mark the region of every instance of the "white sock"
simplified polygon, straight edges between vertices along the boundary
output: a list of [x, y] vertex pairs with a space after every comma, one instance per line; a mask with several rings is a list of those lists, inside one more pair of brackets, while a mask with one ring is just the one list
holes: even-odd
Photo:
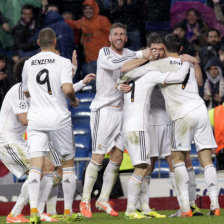
[[179, 163], [175, 165], [174, 164], [174, 169], [176, 184], [180, 198], [181, 202], [181, 208], [183, 212], [187, 212], [190, 210], [189, 195], [188, 189], [189, 183], [189, 179], [187, 171], [185, 164], [186, 163]]
[[40, 191], [38, 205], [38, 210], [40, 214], [44, 213], [45, 205], [46, 203], [52, 188], [53, 184], [53, 180], [54, 174], [53, 172], [45, 173], [43, 171], [43, 176], [41, 180], [40, 187]]
[[149, 193], [150, 177], [151, 176], [146, 176], [148, 177], [144, 177], [143, 180], [140, 191], [139, 199], [140, 203], [140, 207], [141, 211], [145, 213], [149, 213], [151, 210], [149, 206], [149, 199], [150, 201]]
[[75, 173], [75, 167], [68, 167], [61, 170], [63, 170], [63, 174], [62, 185], [64, 196], [64, 210], [66, 214], [70, 214], [73, 213], [72, 207], [74, 198], [74, 196], [76, 189], [76, 178], [77, 180]]
[[102, 167], [102, 165], [95, 162], [91, 160], [88, 166], [87, 167], [85, 175], [85, 179], [83, 191], [82, 201], [86, 200], [90, 200], [91, 199], [91, 195], [93, 187], [96, 181], [98, 174], [98, 173]]
[[195, 205], [196, 197], [196, 185], [195, 174], [194, 169], [193, 167], [189, 167], [188, 169], [187, 167], [187, 170], [189, 178], [189, 197], [190, 205]]
[[177, 198], [177, 199], [179, 206], [179, 207], [183, 207], [181, 205], [181, 201], [179, 195], [176, 184], [175, 177], [174, 173], [170, 172], [169, 177], [170, 177], [171, 185], [174, 191]]
[[40, 187], [40, 181], [41, 177], [42, 169], [34, 168], [30, 168], [28, 179], [29, 184], [28, 187], [29, 196], [30, 202], [30, 208], [36, 208], [37, 210], [38, 202]]
[[27, 204], [29, 200], [28, 187], [29, 184], [28, 179], [23, 183], [20, 194], [11, 212], [10, 213], [12, 217], [13, 215], [13, 217], [18, 215], [21, 214], [22, 210], [26, 204]]
[[219, 209], [218, 197], [217, 182], [217, 176], [216, 171], [213, 165], [212, 164], [207, 166], [204, 169], [204, 175], [206, 183], [208, 194], [211, 202], [210, 209], [213, 210], [217, 208]]
[[103, 183], [101, 191], [99, 198], [99, 200], [104, 201], [109, 201], [109, 197], [113, 188], [114, 185], [117, 179], [117, 178], [119, 171], [120, 164], [116, 164], [116, 163], [110, 160], [104, 172], [103, 181]]
[[126, 212], [128, 213], [132, 213], [136, 211], [136, 204], [138, 200], [140, 192], [143, 179], [143, 178], [139, 176], [134, 173], [130, 179], [128, 183], [128, 195], [127, 204], [127, 208]]
[[58, 214], [57, 213], [56, 208], [57, 201], [58, 189], [58, 185], [57, 185], [53, 187], [50, 193], [47, 203], [47, 214], [54, 215]]

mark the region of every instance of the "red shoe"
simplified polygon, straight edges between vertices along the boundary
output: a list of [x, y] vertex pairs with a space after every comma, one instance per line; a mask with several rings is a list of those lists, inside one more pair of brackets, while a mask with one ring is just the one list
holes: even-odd
[[91, 218], [92, 216], [91, 208], [90, 203], [90, 202], [86, 200], [87, 201], [81, 201], [80, 206], [80, 211], [83, 215], [84, 216], [88, 218]]
[[6, 222], [9, 223], [29, 223], [29, 220], [24, 218], [24, 217], [21, 213], [20, 215], [13, 217], [10, 215], [7, 216], [7, 218]]
[[192, 217], [193, 216], [191, 208], [188, 212], [183, 212], [182, 210], [181, 215], [181, 217]]
[[220, 216], [220, 209], [213, 209], [215, 210], [209, 210], [211, 211], [207, 214], [210, 216]]
[[116, 216], [115, 217], [119, 215], [118, 212], [117, 212], [111, 207], [111, 203], [108, 201], [103, 201], [97, 200], [95, 205], [98, 210], [103, 210], [108, 214], [112, 216]]

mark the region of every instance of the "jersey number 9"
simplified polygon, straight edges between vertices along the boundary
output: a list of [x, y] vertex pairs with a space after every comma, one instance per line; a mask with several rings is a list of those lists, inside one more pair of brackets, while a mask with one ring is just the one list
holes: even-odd
[[[47, 86], [49, 95], [52, 95], [52, 92], [49, 79], [49, 71], [46, 69], [41, 70], [37, 75], [36, 78], [37, 83], [41, 85], [44, 85], [46, 82]], [[45, 72], [46, 74], [45, 78], [41, 80], [41, 77]]]

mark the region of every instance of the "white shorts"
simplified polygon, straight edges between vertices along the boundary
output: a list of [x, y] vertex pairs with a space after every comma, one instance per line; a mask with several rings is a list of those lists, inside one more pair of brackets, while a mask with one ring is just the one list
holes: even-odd
[[173, 136], [173, 124], [168, 124], [166, 125], [151, 125], [149, 126], [150, 130], [150, 157], [158, 157], [163, 158], [171, 155], [171, 151], [172, 147], [171, 148]]
[[20, 142], [22, 143], [12, 144], [8, 144], [0, 146], [0, 158], [4, 164], [10, 171], [12, 173], [18, 178], [20, 178], [28, 171], [30, 166], [27, 149], [27, 145], [25, 141], [24, 143]]
[[203, 149], [208, 149], [215, 148], [217, 147], [212, 130], [209, 119], [207, 109], [204, 105], [203, 105], [199, 107], [190, 112], [182, 118], [179, 119], [174, 122], [174, 144], [172, 150], [173, 151], [190, 151], [191, 149], [191, 144], [193, 140], [194, 140], [197, 152]]
[[142, 131], [129, 131], [131, 132], [124, 133], [123, 138], [124, 136], [124, 142], [130, 156], [132, 163], [133, 166], [141, 164], [151, 164], [150, 157], [150, 137], [149, 133]]
[[116, 108], [107, 107], [103, 108], [99, 109], [101, 110], [93, 111], [91, 112], [90, 121], [91, 130], [92, 142], [92, 153], [103, 154], [105, 154], [109, 152], [115, 146], [121, 150], [121, 151], [125, 151], [124, 150], [121, 133], [123, 116], [123, 110], [119, 108]]
[[60, 160], [68, 160], [74, 158], [75, 154], [75, 148], [74, 137], [71, 124], [67, 126], [58, 130], [47, 131], [43, 131], [30, 129], [28, 128], [27, 132], [28, 136], [28, 146], [29, 158], [37, 157], [46, 155], [46, 152], [49, 152], [50, 144], [51, 141], [54, 150], [58, 153]]

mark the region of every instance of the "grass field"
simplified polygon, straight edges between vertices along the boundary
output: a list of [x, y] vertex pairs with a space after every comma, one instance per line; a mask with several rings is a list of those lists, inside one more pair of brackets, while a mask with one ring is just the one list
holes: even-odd
[[[212, 217], [206, 216], [208, 210], [202, 210], [205, 215], [200, 217], [182, 218], [173, 218], [157, 219], [153, 219], [133, 220], [128, 220], [124, 219], [124, 213], [120, 212], [118, 217], [115, 218], [107, 215], [106, 214], [101, 212], [99, 213], [93, 213], [93, 218], [89, 219], [84, 219], [74, 223], [87, 224], [138, 224], [148, 224], [146, 223], [153, 224], [224, 224], [224, 214], [223, 214], [219, 217]], [[164, 214], [169, 215], [175, 212], [170, 210], [168, 211], [160, 211], [161, 214]], [[1, 224], [6, 223], [6, 217], [2, 216], [0, 218], [0, 222]], [[58, 224], [63, 222], [57, 222]]]

